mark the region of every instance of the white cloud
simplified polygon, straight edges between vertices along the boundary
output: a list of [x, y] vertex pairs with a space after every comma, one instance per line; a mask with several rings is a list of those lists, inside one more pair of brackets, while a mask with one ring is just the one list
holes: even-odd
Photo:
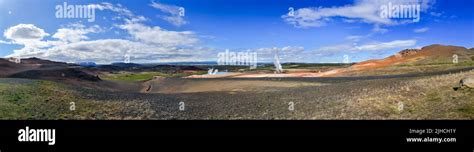
[[140, 23], [127, 22], [126, 24], [121, 25], [117, 26], [122, 29], [127, 30], [130, 35], [136, 40], [144, 42], [149, 44], [162, 45], [170, 46], [191, 45], [197, 43], [198, 39], [193, 32], [189, 31], [170, 31], [163, 29], [158, 26], [151, 27]]
[[347, 54], [350, 53], [371, 52], [378, 51], [382, 51], [382, 52], [391, 50], [392, 49], [400, 49], [408, 47], [412, 47], [416, 45], [417, 40], [393, 40], [395, 41], [385, 42], [375, 42], [370, 44], [358, 45], [354, 43], [355, 44], [341, 44], [326, 46], [311, 51], [313, 55], [318, 56], [330, 56], [341, 53]]
[[396, 40], [394, 41], [381, 43], [369, 44], [355, 47], [354, 50], [361, 51], [374, 51], [387, 50], [396, 48], [411, 47], [415, 45], [416, 45], [417, 40]]
[[117, 13], [121, 15], [124, 15], [129, 17], [133, 17], [134, 15], [131, 11], [126, 8], [125, 8], [120, 5], [115, 5], [107, 2], [103, 2], [99, 4], [90, 4], [89, 7], [100, 10], [101, 11], [105, 10], [109, 10]]
[[180, 26], [185, 25], [183, 24], [187, 24], [187, 20], [186, 22], [182, 17], [178, 16], [161, 16], [161, 18], [174, 25], [179, 27]]
[[[108, 3], [103, 3], [99, 4], [95, 4], [94, 6], [102, 10], [110, 10], [119, 14], [123, 17], [115, 17], [118, 19], [122, 19], [126, 22], [123, 24], [115, 25], [119, 28], [127, 31], [131, 36], [134, 40], [154, 45], [169, 46], [189, 46], [197, 43], [199, 40], [193, 31], [170, 31], [162, 28], [158, 26], [149, 26], [141, 23], [147, 19], [142, 16], [138, 16], [126, 8], [125, 8], [120, 5], [115, 5]], [[175, 16], [179, 14], [179, 7], [152, 2], [150, 5], [163, 11], [171, 14]]]
[[430, 15], [437, 17], [443, 16], [441, 15], [444, 13], [439, 12], [441, 13], [435, 12], [430, 12]]
[[351, 50], [352, 48], [352, 46], [347, 44], [340, 44], [336, 45], [332, 45], [319, 48], [318, 51], [336, 52], [347, 50]]
[[417, 33], [422, 33], [426, 32], [430, 30], [430, 28], [424, 27], [425, 28], [414, 29], [414, 32]]
[[[326, 8], [322, 7], [314, 7], [302, 8], [298, 9], [294, 12], [292, 16], [288, 14], [282, 16], [283, 19], [288, 23], [300, 28], [316, 27], [325, 26], [332, 18], [341, 17], [345, 21], [353, 22], [358, 21], [372, 24], [389, 25], [394, 25], [400, 22], [387, 18], [380, 17], [381, 6], [386, 5], [392, 0], [356, 0], [353, 5], [348, 5], [337, 7], [330, 7]], [[404, 4], [411, 4], [416, 3], [421, 5], [422, 12], [426, 10], [432, 6], [435, 0], [398, 0], [397, 3]]]
[[305, 56], [304, 53], [304, 47], [300, 46], [288, 46], [284, 47], [275, 47], [263, 48], [251, 49], [247, 51], [253, 51], [257, 52], [259, 62], [271, 62], [274, 60], [274, 56], [275, 52], [278, 52], [279, 56], [280, 57], [282, 61], [287, 62], [300, 61], [299, 57]]
[[288, 46], [284, 47], [278, 47], [262, 48], [254, 49], [254, 51], [256, 51], [261, 54], [273, 54], [277, 51], [283, 53], [293, 53], [301, 51], [305, 50], [304, 49], [304, 47], [298, 46]]
[[[60, 40], [54, 41], [45, 41], [41, 39], [49, 35], [44, 30], [33, 25], [19, 25], [11, 27], [4, 36], [16, 42], [21, 40], [22, 43], [14, 43], [24, 45], [23, 49], [14, 50], [14, 52], [6, 57], [11, 57], [20, 56], [24, 58], [31, 57], [36, 57], [58, 61], [70, 62], [93, 61], [99, 63], [123, 62], [124, 56], [127, 55], [131, 56], [133, 62], [141, 63], [154, 62], [167, 62], [190, 61], [203, 61], [212, 55], [213, 49], [209, 48], [190, 46], [198, 41], [193, 32], [188, 31], [180, 32], [165, 30], [157, 26], [153, 27], [127, 20], [127, 23], [121, 26], [131, 34], [135, 41], [120, 39], [110, 39], [88, 40], [87, 34], [101, 32], [103, 29], [96, 25], [95, 26], [87, 27], [81, 24], [71, 24], [64, 28], [60, 28], [52, 37]], [[25, 29], [34, 29], [29, 32], [15, 32], [18, 31], [26, 31], [19, 27], [28, 27]], [[0, 41], [0, 43], [9, 43], [11, 42]]]
[[15, 44], [24, 45], [24, 49], [21, 50], [30, 52], [33, 51], [37, 48], [43, 48], [48, 47], [53, 45], [57, 42], [51, 41], [42, 41], [42, 40], [45, 36], [49, 36], [50, 35], [43, 30], [44, 29], [39, 28], [32, 24], [18, 24], [7, 29], [4, 33], [5, 38], [6, 38], [12, 41], [8, 42], [3, 43], [5, 44]]
[[389, 31], [388, 30], [388, 29], [380, 27], [379, 23], [378, 25], [377, 23], [372, 30], [373, 33], [379, 33], [383, 34]]
[[46, 48], [39, 48], [25, 47], [19, 50], [15, 50], [13, 54], [8, 55], [7, 57], [20, 56], [25, 58], [32, 57], [36, 57], [58, 61], [69, 62], [74, 62], [93, 61], [99, 63], [103, 63], [124, 62], [124, 56], [127, 55], [131, 57], [131, 62], [141, 63], [158, 62], [196, 61], [203, 60], [208, 57], [213, 50], [209, 48], [197, 47], [167, 47], [145, 44], [140, 42], [136, 42], [128, 40], [118, 39], [102, 39], [100, 40], [84, 41], [69, 43], [58, 43], [52, 47]]
[[13, 44], [11, 42], [7, 42], [7, 41], [0, 40], [0, 44]]
[[90, 38], [86, 36], [86, 34], [91, 33], [97, 33], [103, 30], [97, 25], [87, 28], [85, 28], [85, 26], [81, 24], [73, 24], [66, 28], [63, 28], [57, 30], [57, 31], [52, 37], [60, 40], [66, 42], [78, 42], [82, 40], [86, 40]]
[[[214, 54], [212, 48], [194, 46], [199, 40], [195, 33], [191, 31], [172, 31], [164, 29], [158, 26], [150, 26], [143, 23], [146, 19], [145, 17], [136, 15], [131, 11], [119, 4], [103, 3], [90, 5], [96, 9], [111, 11], [118, 15], [112, 19], [116, 21], [123, 21], [123, 23], [113, 24], [114, 26], [126, 31], [130, 35], [131, 39], [104, 39], [90, 40], [88, 34], [107, 31], [96, 25], [88, 27], [81, 24], [70, 24], [65, 27], [59, 28], [51, 38], [55, 38], [58, 40], [42, 40], [50, 34], [32, 24], [22, 24], [9, 28], [4, 34], [6, 38], [11, 40], [17, 44], [25, 45], [22, 49], [15, 50], [8, 57], [16, 56], [27, 57], [36, 57], [58, 61], [70, 62], [93, 61], [99, 63], [103, 63], [122, 62], [125, 55], [130, 55], [132, 62], [142, 63], [155, 62], [203, 61], [207, 60]], [[113, 32], [119, 32], [115, 30], [110, 30]], [[19, 43], [20, 39], [22, 43]]]
[[364, 36], [356, 35], [351, 35], [344, 38], [347, 40], [354, 41], [355, 42], [360, 41], [363, 37], [364, 39]]
[[[149, 5], [152, 7], [159, 10], [164, 13], [169, 14], [167, 15], [163, 15], [159, 16], [159, 17], [176, 26], [180, 26], [186, 24], [187, 24], [182, 15], [180, 15], [180, 12], [185, 10], [184, 9], [184, 8], [177, 6], [164, 4], [152, 1], [153, 2]], [[179, 10], [182, 9], [184, 10]]]
[[322, 57], [323, 56], [331, 56], [338, 53], [347, 52], [351, 52], [354, 47], [353, 45], [347, 44], [339, 44], [335, 45], [326, 46], [313, 50], [312, 53], [316, 56]]
[[44, 31], [44, 30], [37, 27], [32, 24], [18, 24], [18, 25], [11, 27], [6, 30], [5, 29], [4, 36], [8, 39], [15, 41], [13, 42], [18, 42], [35, 40], [39, 40], [43, 39], [43, 37], [50, 35]]
[[99, 4], [90, 4], [89, 6], [96, 9], [101, 10], [99, 11], [108, 10], [116, 13], [120, 16], [114, 17], [116, 19], [125, 17], [125, 19], [130, 21], [137, 22], [148, 20], [143, 16], [139, 16], [134, 14], [133, 12], [119, 4], [115, 5], [107, 2], [103, 2]]

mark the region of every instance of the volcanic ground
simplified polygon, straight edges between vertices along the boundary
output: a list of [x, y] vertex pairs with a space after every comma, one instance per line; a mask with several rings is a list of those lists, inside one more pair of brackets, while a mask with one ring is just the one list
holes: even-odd
[[[105, 65], [91, 68], [86, 68], [75, 65], [32, 58], [24, 60], [18, 64], [0, 58], [0, 115], [1, 119], [172, 119], [378, 119], [474, 119], [474, 89], [453, 90], [462, 78], [474, 76], [474, 50], [452, 46], [431, 45], [420, 49], [405, 50], [395, 55], [379, 60], [372, 60], [355, 64], [349, 67], [335, 67], [316, 69], [290, 69], [288, 73], [272, 74], [268, 69], [244, 72], [227, 77], [188, 76], [192, 74], [205, 72], [206, 67], [168, 65], [148, 66], [133, 64]], [[459, 55], [459, 63], [451, 63], [452, 54]], [[73, 103], [75, 110], [70, 110]]]

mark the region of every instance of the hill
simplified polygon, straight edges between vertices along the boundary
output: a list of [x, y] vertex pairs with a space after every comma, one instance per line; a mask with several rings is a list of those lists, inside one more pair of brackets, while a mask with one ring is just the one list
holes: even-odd
[[11, 62], [10, 60], [6, 59], [0, 59], [0, 72], [1, 70], [0, 77], [19, 78], [37, 79], [58, 80], [64, 80], [68, 79], [75, 80], [98, 81], [101, 80], [96, 76], [86, 71], [81, 70], [80, 68], [76, 68], [67, 64], [67, 63], [45, 60], [37, 58], [28, 58], [26, 59], [22, 59], [20, 63]]
[[370, 60], [358, 63], [350, 67], [350, 70], [357, 70], [355, 71], [364, 70], [369, 70], [387, 67], [394, 66], [403, 66], [426, 65], [449, 64], [455, 64], [455, 59], [457, 56], [457, 63], [471, 63], [474, 59], [474, 50], [463, 47], [455, 46], [448, 46], [435, 44], [424, 47], [420, 49], [409, 49], [403, 50], [394, 55], [388, 57], [383, 59], [377, 60]]

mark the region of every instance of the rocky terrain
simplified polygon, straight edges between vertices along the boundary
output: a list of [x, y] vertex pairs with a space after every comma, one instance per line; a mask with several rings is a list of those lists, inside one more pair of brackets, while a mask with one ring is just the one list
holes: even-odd
[[[19, 64], [0, 59], [2, 74], [0, 80], [0, 119], [171, 119], [474, 119], [474, 90], [467, 88], [455, 90], [462, 78], [474, 76], [472, 63], [473, 51], [460, 47], [433, 45], [421, 49], [405, 50], [393, 56], [380, 60], [372, 60], [333, 70], [334, 74], [323, 77], [258, 77], [236, 78], [181, 78], [165, 77], [177, 72], [201, 70], [197, 67], [163, 66], [161, 71], [155, 69], [154, 74], [161, 74], [148, 80], [136, 79], [139, 81], [121, 81], [117, 79], [105, 80], [101, 78], [100, 72], [115, 73], [114, 68], [124, 68], [123, 65], [105, 70], [96, 67], [86, 68], [68, 64], [37, 59], [27, 59]], [[129, 73], [139, 69], [126, 69], [122, 77], [137, 78], [143, 77]], [[451, 63], [453, 53], [459, 56], [459, 63]], [[253, 71], [252, 75], [259, 74]], [[70, 109], [74, 104], [74, 110]]]

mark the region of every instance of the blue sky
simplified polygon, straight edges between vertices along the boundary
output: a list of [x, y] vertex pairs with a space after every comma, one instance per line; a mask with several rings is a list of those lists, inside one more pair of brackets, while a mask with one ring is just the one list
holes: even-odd
[[[0, 36], [0, 57], [37, 57], [68, 62], [76, 62], [91, 61], [101, 63], [121, 62], [125, 56], [130, 56], [132, 62], [215, 61], [218, 53], [228, 49], [235, 52], [244, 51], [257, 52], [259, 61], [264, 62], [273, 60], [273, 52], [278, 51], [283, 62], [342, 62], [345, 54], [354, 62], [375, 58], [383, 58], [406, 48], [418, 48], [432, 44], [458, 45], [470, 48], [474, 46], [474, 33], [472, 29], [474, 22], [474, 15], [468, 7], [474, 4], [472, 0], [453, 1], [443, 0], [330, 0], [185, 0], [181, 1], [171, 0], [97, 1], [93, 0], [47, 1], [25, 0], [0, 0], [0, 29], [4, 32]], [[419, 22], [413, 22], [411, 18], [384, 18], [380, 16], [381, 6], [386, 6], [390, 3], [397, 5], [420, 5]], [[89, 23], [88, 18], [56, 18], [57, 6], [65, 3], [74, 7], [79, 5], [90, 6], [95, 10], [95, 20]], [[289, 16], [291, 6], [293, 10]]]

